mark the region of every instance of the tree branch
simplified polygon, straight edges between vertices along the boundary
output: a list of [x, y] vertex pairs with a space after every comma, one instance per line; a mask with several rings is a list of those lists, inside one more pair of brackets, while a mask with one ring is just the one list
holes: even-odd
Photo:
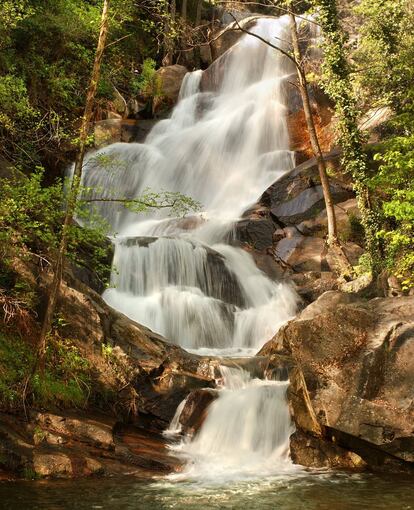
[[146, 202], [138, 199], [113, 198], [99, 198], [83, 199], [82, 197], [81, 201], [89, 203], [94, 202], [111, 202], [129, 204], [133, 203], [142, 205], [146, 207], [159, 209], [164, 208], [171, 208], [176, 205], [178, 201], [174, 199], [171, 203], [165, 204], [159, 204]]
[[256, 38], [265, 44], [274, 49], [278, 51], [290, 60], [295, 66], [301, 72], [300, 66], [294, 57], [294, 56], [289, 53], [281, 48], [271, 43], [267, 40], [259, 35], [252, 32], [242, 27], [232, 13], [228, 13], [233, 19], [237, 26], [240, 31]]
[[[273, 3], [269, 4], [258, 2], [250, 1], [252, 2], [243, 2], [244, 5], [254, 5], [258, 6], [271, 8], [272, 7], [277, 9], [281, 11], [286, 14], [289, 14], [293, 12], [291, 10], [284, 7], [282, 7]], [[296, 18], [298, 18], [313, 24], [317, 26], [322, 26], [317, 22], [311, 19], [309, 19], [304, 16], [299, 15], [295, 13], [294, 13]], [[229, 0], [218, 0], [214, 3], [219, 4], [227, 4]], [[259, 16], [262, 17], [266, 17], [266, 15], [264, 16]]]
[[123, 40], [127, 38], [132, 36], [132, 33], [130, 33], [106, 45], [105, 48], [106, 49], [113, 45], [114, 45]]

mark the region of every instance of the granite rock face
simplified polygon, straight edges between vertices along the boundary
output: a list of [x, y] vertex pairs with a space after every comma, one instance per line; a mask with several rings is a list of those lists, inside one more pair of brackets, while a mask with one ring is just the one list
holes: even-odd
[[[354, 295], [338, 292], [326, 292], [316, 301], [310, 305], [295, 319], [286, 324], [259, 354], [273, 357], [288, 355], [293, 360], [294, 366], [290, 373], [291, 384], [289, 396], [297, 428], [304, 435], [330, 442], [361, 457], [370, 467], [408, 469], [414, 468], [414, 297], [376, 298], [369, 301], [362, 301]], [[298, 448], [296, 439], [292, 449]]]

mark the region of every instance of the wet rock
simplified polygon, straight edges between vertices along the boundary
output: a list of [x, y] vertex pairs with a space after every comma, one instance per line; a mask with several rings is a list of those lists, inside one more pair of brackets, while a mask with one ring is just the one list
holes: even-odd
[[275, 248], [275, 254], [277, 258], [283, 261], [291, 267], [295, 271], [312, 271], [319, 272], [330, 268], [328, 267], [325, 261], [326, 253], [326, 247], [323, 239], [309, 237], [297, 236], [292, 239], [286, 238], [279, 241]]
[[[342, 239], [346, 240], [352, 240], [354, 235], [353, 230], [353, 223], [358, 221], [360, 217], [360, 213], [355, 198], [351, 198], [343, 202], [336, 204], [334, 208], [338, 231]], [[327, 218], [326, 209], [324, 209], [314, 217], [305, 220], [297, 225], [297, 229], [302, 233], [306, 235], [325, 235], [327, 232]]]
[[237, 239], [257, 250], [263, 250], [272, 246], [273, 240], [272, 236], [275, 228], [273, 221], [267, 218], [249, 219], [245, 219], [238, 222], [235, 227], [235, 234]]
[[[88, 357], [95, 368], [97, 380], [118, 394], [120, 377], [124, 379], [124, 390], [119, 396], [117, 409], [120, 415], [124, 414], [139, 420], [144, 414], [149, 420], [154, 419], [154, 427], [165, 428], [172, 418], [178, 405], [192, 389], [215, 386], [211, 370], [210, 359], [190, 354], [176, 345], [169, 343], [166, 339], [109, 307], [97, 293], [67, 273], [68, 283], [62, 284], [58, 305], [61, 314], [65, 320], [65, 324], [62, 328], [62, 334], [71, 338]], [[117, 361], [118, 376], [108, 372], [108, 367], [102, 356], [102, 345], [110, 346]], [[51, 276], [48, 272], [42, 272], [39, 276], [39, 290], [41, 295], [45, 297]]]
[[33, 463], [34, 471], [37, 476], [59, 478], [61, 477], [68, 478], [73, 475], [72, 463], [70, 458], [66, 455], [57, 453], [34, 453], [33, 458]]
[[157, 122], [157, 120], [151, 119], [138, 119], [140, 120], [127, 119], [122, 122], [121, 137], [120, 141], [129, 143], [134, 142], [140, 143], [144, 142], [148, 134]]
[[[260, 199], [259, 203], [271, 209], [274, 213], [279, 212], [281, 217], [287, 217], [286, 224], [293, 225], [317, 215], [323, 208], [320, 203], [320, 183], [319, 174], [315, 158], [311, 158], [285, 174], [265, 191]], [[354, 197], [348, 186], [345, 182], [332, 178], [330, 180], [334, 203], [339, 203]], [[335, 150], [325, 155], [325, 160], [336, 168], [338, 167], [340, 155], [339, 150]], [[300, 197], [304, 198], [305, 203], [298, 199]]]
[[[289, 188], [287, 196], [291, 198], [282, 202], [276, 203], [271, 207], [271, 212], [278, 221], [288, 225], [295, 225], [305, 220], [312, 218], [322, 211], [325, 207], [324, 199], [322, 190], [322, 186], [315, 184], [318, 182], [315, 176], [315, 180], [310, 180], [306, 183], [307, 187], [298, 193], [294, 186], [294, 180]], [[349, 192], [341, 187], [339, 183], [331, 182], [331, 193], [335, 202], [340, 202], [350, 197]]]
[[335, 275], [329, 271], [306, 271], [298, 273], [293, 273], [290, 277], [296, 285], [296, 288], [303, 301], [307, 304], [317, 300], [321, 295], [328, 291], [338, 290], [340, 285]]
[[187, 398], [179, 420], [179, 421], [182, 426], [182, 430], [185, 434], [194, 435], [201, 427], [207, 415], [209, 406], [218, 396], [218, 391], [211, 389], [199, 389], [201, 390], [196, 390], [190, 393]]
[[[113, 429], [114, 421], [106, 423], [90, 419], [84, 419], [74, 418], [47, 413], [36, 413], [33, 419], [36, 425], [44, 431], [46, 430], [48, 434], [45, 438], [49, 444], [60, 444], [64, 442], [62, 436], [86, 443], [104, 449], [114, 449], [114, 444], [112, 431]], [[49, 434], [53, 431], [53, 435]]]
[[[307, 124], [303, 109], [303, 104], [300, 95], [299, 87], [294, 85], [297, 81], [297, 76], [294, 72], [285, 82], [284, 84], [288, 110], [287, 115], [287, 124], [289, 133], [290, 145], [291, 150], [297, 151], [309, 158], [313, 157], [308, 131]], [[309, 88], [309, 93], [314, 122], [319, 141], [322, 151], [328, 152], [334, 147], [335, 139], [335, 121], [333, 105], [328, 97], [318, 85], [312, 84]]]
[[272, 280], [279, 281], [285, 277], [285, 271], [281, 265], [275, 260], [273, 256], [266, 252], [265, 253], [254, 250], [249, 251], [253, 258], [258, 268], [264, 273]]
[[[197, 272], [197, 282], [198, 286], [205, 295], [213, 297], [222, 301], [222, 314], [227, 315], [232, 311], [234, 305], [244, 308], [246, 305], [241, 288], [237, 279], [233, 272], [226, 266], [224, 256], [219, 252], [204, 244], [194, 242], [190, 240], [182, 241], [187, 244], [196, 252], [195, 255], [200, 262]], [[132, 237], [124, 239], [123, 244], [129, 247], [137, 246], [147, 248], [154, 243], [164, 242], [170, 238], [166, 237], [162, 238], [146, 237]], [[169, 274], [169, 283], [180, 285], [185, 277], [185, 269], [171, 266], [167, 263], [165, 267]], [[167, 244], [171, 259], [174, 260], [181, 258], [180, 247], [173, 243]], [[183, 228], [189, 228], [198, 222], [190, 218], [186, 222], [182, 221], [175, 223]], [[148, 263], [147, 267], [151, 267], [152, 260], [151, 253], [146, 254]], [[166, 263], [164, 258], [162, 264]], [[157, 266], [154, 270], [159, 270]]]
[[353, 469], [364, 469], [366, 464], [360, 456], [343, 448], [329, 441], [304, 434], [302, 431], [297, 431], [290, 437], [290, 451], [292, 460], [295, 464], [299, 464], [307, 467], [316, 468]]
[[[167, 448], [165, 439], [148, 425], [148, 431], [130, 425], [126, 426], [112, 420], [112, 437], [110, 447], [102, 439], [101, 432], [90, 434], [91, 417], [80, 413], [75, 416], [35, 413], [36, 420], [29, 423], [22, 417], [0, 414], [0, 466], [9, 478], [75, 478], [89, 476], [126, 474], [149, 478], [176, 470], [180, 462], [172, 456]], [[96, 415], [92, 420], [95, 430], [108, 430], [108, 416]], [[63, 441], [49, 440], [57, 436], [52, 432], [57, 428], [61, 428]], [[68, 427], [67, 423], [77, 421], [76, 427]], [[88, 432], [85, 438], [85, 427]]]
[[414, 466], [414, 431], [412, 425], [414, 418], [414, 297], [388, 298], [377, 298], [370, 301], [363, 301], [355, 295], [338, 292], [327, 292], [303, 311], [297, 318], [281, 328], [274, 339], [261, 351], [269, 354], [283, 351], [290, 354], [296, 366], [291, 372], [291, 384], [289, 396], [298, 430], [310, 435], [328, 440], [345, 449], [360, 455], [370, 467], [377, 468]]

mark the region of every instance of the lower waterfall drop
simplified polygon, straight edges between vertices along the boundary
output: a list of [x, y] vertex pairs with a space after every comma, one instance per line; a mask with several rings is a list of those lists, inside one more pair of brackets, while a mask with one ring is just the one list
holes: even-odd
[[[258, 478], [265, 476], [288, 474], [297, 471], [297, 467], [293, 465], [289, 457], [289, 438], [294, 430], [286, 399], [288, 381], [263, 380], [251, 377], [247, 371], [240, 369], [220, 366], [223, 380], [219, 396], [209, 407], [207, 417], [193, 439], [184, 438], [180, 444], [172, 447], [175, 454], [187, 461], [183, 472], [171, 476], [170, 479], [182, 479], [221, 483], [227, 480]], [[175, 428], [178, 422], [177, 415], [181, 411], [177, 410]]]

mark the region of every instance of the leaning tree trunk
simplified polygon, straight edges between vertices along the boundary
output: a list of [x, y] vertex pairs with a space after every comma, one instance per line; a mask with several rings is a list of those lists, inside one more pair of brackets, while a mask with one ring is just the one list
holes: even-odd
[[305, 118], [309, 135], [312, 151], [316, 159], [322, 188], [326, 208], [328, 228], [328, 232], [327, 243], [333, 257], [337, 272], [340, 274], [349, 276], [353, 270], [339, 242], [338, 238], [336, 218], [329, 180], [327, 173], [326, 165], [320, 145], [316, 129], [313, 115], [311, 107], [306, 76], [306, 71], [303, 64], [303, 58], [300, 47], [295, 15], [292, 11], [289, 11], [289, 20], [291, 37], [299, 84], [299, 88], [304, 109]]
[[320, 145], [311, 108], [310, 100], [308, 90], [308, 85], [301, 52], [299, 44], [297, 28], [295, 16], [291, 11], [289, 14], [290, 30], [295, 59], [301, 97], [304, 109], [305, 118], [309, 135], [312, 151], [316, 159], [326, 207], [328, 223], [328, 244], [338, 243], [336, 219], [333, 202], [326, 167], [326, 165]]
[[53, 280], [49, 292], [47, 304], [39, 340], [38, 355], [38, 361], [40, 368], [44, 367], [45, 356], [47, 341], [47, 336], [50, 330], [59, 294], [62, 279], [64, 262], [67, 246], [69, 230], [73, 220], [79, 192], [84, 158], [86, 149], [90, 121], [91, 121], [95, 97], [100, 74], [100, 70], [108, 31], [109, 17], [109, 0], [104, 0], [102, 13], [100, 30], [93, 68], [87, 92], [85, 107], [79, 134], [79, 147], [75, 162], [74, 171], [71, 186], [68, 197], [66, 210], [57, 257], [54, 266], [54, 271]]

